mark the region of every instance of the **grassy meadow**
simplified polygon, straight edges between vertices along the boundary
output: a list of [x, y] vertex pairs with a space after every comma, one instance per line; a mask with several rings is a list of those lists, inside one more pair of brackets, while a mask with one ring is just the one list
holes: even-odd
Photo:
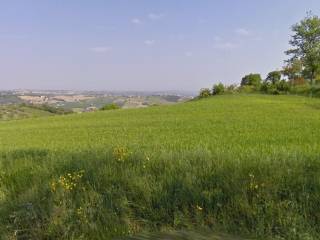
[[223, 95], [206, 99], [168, 106], [109, 111], [0, 122], [0, 239], [109, 239], [133, 235], [148, 231], [164, 231], [205, 228], [210, 230], [264, 239], [320, 239], [320, 99], [294, 96], [246, 95]]

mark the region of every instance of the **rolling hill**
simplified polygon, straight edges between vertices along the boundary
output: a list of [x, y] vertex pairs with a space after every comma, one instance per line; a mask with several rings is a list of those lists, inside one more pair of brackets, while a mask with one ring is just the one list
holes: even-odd
[[25, 105], [17, 105], [12, 104], [8, 105], [0, 105], [0, 121], [13, 120], [15, 120], [27, 118], [44, 117], [53, 115], [53, 114], [47, 111], [35, 108], [30, 107]]
[[225, 95], [168, 106], [151, 107], [143, 109], [123, 109], [111, 111], [2, 122], [0, 124], [0, 217], [0, 236], [10, 239], [17, 236], [41, 239], [59, 238], [64, 239], [107, 239], [135, 234], [145, 231], [163, 231], [175, 229], [192, 229], [205, 226], [211, 230], [272, 239], [318, 239], [320, 232], [319, 224], [320, 218], [320, 183], [319, 179], [320, 167], [320, 100], [294, 96], [240, 95]]

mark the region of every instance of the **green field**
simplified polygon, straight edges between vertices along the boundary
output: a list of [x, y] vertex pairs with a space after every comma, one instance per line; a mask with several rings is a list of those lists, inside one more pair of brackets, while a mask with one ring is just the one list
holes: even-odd
[[294, 96], [240, 95], [225, 95], [202, 100], [168, 106], [152, 107], [141, 109], [120, 110], [13, 121], [0, 122], [0, 238], [7, 239], [107, 239], [137, 234], [143, 231], [165, 231], [169, 230], [206, 228], [216, 231], [265, 239], [320, 239], [320, 100]]

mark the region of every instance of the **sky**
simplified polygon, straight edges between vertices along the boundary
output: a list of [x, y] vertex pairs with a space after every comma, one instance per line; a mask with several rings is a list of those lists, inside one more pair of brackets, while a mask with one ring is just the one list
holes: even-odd
[[225, 84], [239, 83], [243, 75], [253, 72], [261, 73], [263, 77], [270, 71], [282, 68], [286, 56], [283, 52], [289, 48], [290, 27], [306, 16], [306, 12], [311, 10], [315, 14], [320, 15], [320, 0], [162, 0], [43, 0], [0, 0], [0, 89], [48, 89], [93, 90], [164, 91], [168, 90], [197, 91], [203, 87], [210, 87], [215, 83], [221, 82]]

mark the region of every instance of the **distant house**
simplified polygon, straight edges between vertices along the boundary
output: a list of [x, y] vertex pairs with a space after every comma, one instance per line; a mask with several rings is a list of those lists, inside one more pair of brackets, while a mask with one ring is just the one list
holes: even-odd
[[93, 106], [91, 106], [86, 108], [85, 107], [84, 112], [94, 112], [98, 110], [98, 108]]

